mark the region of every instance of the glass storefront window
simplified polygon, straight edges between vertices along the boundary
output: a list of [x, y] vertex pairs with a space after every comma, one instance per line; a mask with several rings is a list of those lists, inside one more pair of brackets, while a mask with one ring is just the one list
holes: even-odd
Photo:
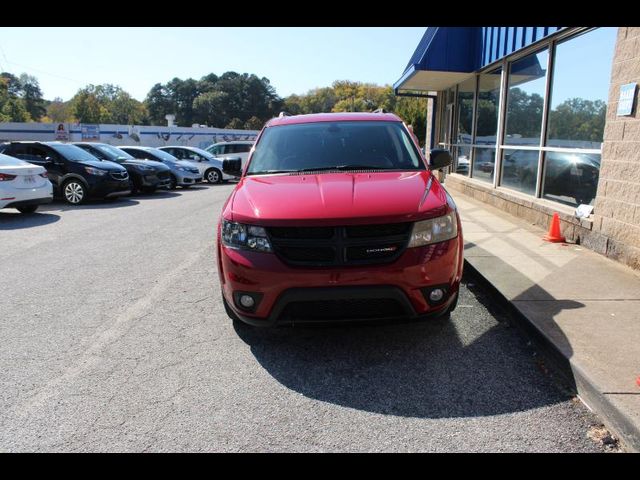
[[474, 77], [464, 82], [459, 85], [456, 105], [457, 109], [457, 131], [456, 144], [471, 144], [472, 136], [473, 108], [476, 78]]
[[475, 76], [458, 85], [458, 89], [456, 101], [456, 112], [457, 124], [455, 142], [458, 147], [455, 152], [454, 162], [455, 168], [455, 172], [460, 174], [469, 175], [469, 169], [471, 154], [473, 114], [475, 90], [476, 86], [476, 78]]
[[603, 136], [612, 62], [617, 33], [617, 27], [602, 27], [560, 42], [556, 45], [552, 80], [547, 139], [547, 146], [553, 147], [599, 149], [603, 140]]
[[[500, 94], [500, 88], [502, 67], [479, 76], [478, 91], [478, 99], [476, 109], [476, 131], [475, 144], [495, 147], [497, 139], [497, 129], [499, 112]], [[473, 177], [485, 181], [492, 183], [495, 160], [495, 148], [475, 148], [475, 158], [473, 166]]]
[[539, 146], [540, 142], [544, 99], [545, 95], [547, 66], [548, 62], [548, 48], [541, 51], [527, 56], [510, 64], [508, 80], [508, 85], [506, 125], [504, 143], [508, 145], [524, 145]]
[[496, 149], [494, 148], [482, 148], [476, 147], [474, 150], [473, 173], [473, 178], [492, 183], [494, 174]]
[[531, 195], [535, 195], [538, 169], [539, 150], [521, 150], [503, 149], [501, 185]]
[[545, 162], [543, 190], [543, 198], [574, 206], [582, 204], [594, 205], [600, 169], [600, 154], [584, 153], [554, 152], [545, 152]]

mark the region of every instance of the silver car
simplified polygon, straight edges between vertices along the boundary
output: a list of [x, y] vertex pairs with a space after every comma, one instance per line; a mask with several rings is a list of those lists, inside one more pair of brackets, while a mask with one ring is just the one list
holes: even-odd
[[137, 159], [146, 159], [161, 162], [170, 168], [171, 172], [171, 188], [174, 189], [178, 186], [187, 188], [203, 181], [203, 177], [197, 165], [192, 162], [181, 160], [162, 150], [153, 147], [135, 146], [117, 146]]
[[181, 160], [185, 160], [196, 164], [206, 181], [213, 184], [220, 183], [225, 180], [235, 179], [235, 177], [222, 173], [222, 158], [217, 158], [208, 151], [196, 147], [184, 146], [165, 146], [158, 148]]

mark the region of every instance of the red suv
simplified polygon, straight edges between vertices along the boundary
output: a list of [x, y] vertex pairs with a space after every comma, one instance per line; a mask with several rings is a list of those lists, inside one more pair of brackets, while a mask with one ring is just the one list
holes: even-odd
[[463, 266], [463, 243], [459, 216], [453, 200], [430, 171], [450, 164], [451, 156], [444, 150], [432, 150], [429, 163], [400, 117], [387, 113], [334, 113], [294, 116], [281, 115], [265, 124], [242, 172], [239, 159], [227, 159], [222, 163], [225, 173], [242, 177], [224, 206], [217, 233], [218, 267], [224, 304], [229, 317], [257, 326], [320, 321], [414, 318], [444, 315], [455, 309]]

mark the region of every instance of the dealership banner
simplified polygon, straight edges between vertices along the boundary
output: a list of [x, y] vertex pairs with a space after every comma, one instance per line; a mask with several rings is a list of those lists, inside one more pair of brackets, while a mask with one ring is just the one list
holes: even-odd
[[100, 141], [100, 126], [96, 124], [81, 124], [81, 137], [82, 141]]
[[55, 133], [55, 140], [60, 141], [68, 141], [69, 139], [70, 132], [69, 127], [69, 125], [64, 123], [59, 123], [56, 128]]

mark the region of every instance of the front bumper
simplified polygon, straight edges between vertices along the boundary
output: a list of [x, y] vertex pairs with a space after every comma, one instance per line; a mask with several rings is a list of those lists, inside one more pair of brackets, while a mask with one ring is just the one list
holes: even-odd
[[128, 180], [106, 180], [94, 183], [89, 185], [89, 194], [91, 197], [102, 198], [109, 198], [117, 196], [127, 195], [131, 193], [130, 181]]
[[[462, 273], [463, 249], [462, 235], [454, 239], [430, 246], [407, 249], [394, 263], [386, 264], [332, 268], [299, 268], [286, 265], [276, 255], [231, 249], [219, 243], [218, 250], [219, 261], [218, 266], [223, 294], [228, 305], [241, 320], [252, 325], [271, 326], [281, 323], [304, 322], [305, 318], [292, 317], [288, 306], [294, 303], [317, 304], [320, 309], [323, 301], [332, 301], [337, 308], [341, 305], [374, 304], [382, 299], [388, 299], [397, 303], [399, 310], [388, 318], [422, 318], [443, 313], [456, 298]], [[234, 294], [240, 292], [255, 293], [260, 299], [254, 312], [244, 311], [234, 300]], [[447, 289], [443, 300], [438, 305], [430, 305], [422, 290], [437, 286]], [[383, 313], [368, 318], [350, 316], [348, 320], [387, 319]], [[320, 321], [319, 314], [312, 314], [313, 321]]]
[[168, 188], [170, 185], [170, 177], [166, 175], [166, 178], [161, 178], [154, 174], [146, 175], [141, 177], [141, 182], [143, 187], [152, 188]]
[[48, 204], [52, 202], [53, 198], [51, 195], [46, 197], [36, 198], [32, 199], [16, 201], [9, 203], [4, 206], [0, 206], [0, 208], [17, 208], [21, 207]]
[[194, 185], [203, 181], [203, 176], [201, 175], [192, 174], [189, 174], [185, 175], [181, 175], [176, 177], [177, 179], [177, 185], [181, 186], [190, 185]]

